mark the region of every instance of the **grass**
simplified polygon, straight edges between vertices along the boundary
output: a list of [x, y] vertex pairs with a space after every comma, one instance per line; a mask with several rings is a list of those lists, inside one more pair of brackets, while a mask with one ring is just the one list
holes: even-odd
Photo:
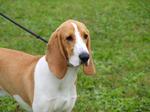
[[[77, 86], [78, 92], [78, 99], [74, 108], [73, 112], [150, 112], [150, 5], [150, 1], [146, 0], [94, 0], [53, 0], [12, 0], [0, 0], [0, 11], [8, 15], [23, 25], [43, 36], [48, 40], [51, 34], [61, 23], [70, 18], [78, 20], [86, 24], [91, 33], [93, 52], [95, 63], [97, 68], [97, 72], [96, 76], [92, 77], [88, 77], [83, 74], [82, 70], [79, 71], [78, 78]], [[17, 28], [9, 22], [0, 17], [0, 47], [4, 47], [23, 51], [35, 55], [44, 54], [46, 46], [44, 44], [27, 33]], [[0, 97], [0, 112], [15, 112], [17, 107], [17, 103], [11, 98], [7, 97]], [[18, 112], [23, 112], [20, 108]]]

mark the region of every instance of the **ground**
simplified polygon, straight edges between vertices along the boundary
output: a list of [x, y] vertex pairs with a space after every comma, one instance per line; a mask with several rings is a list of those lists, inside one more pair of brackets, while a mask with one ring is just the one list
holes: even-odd
[[[77, 87], [78, 93], [78, 99], [74, 108], [73, 112], [150, 112], [150, 1], [148, 0], [60, 0], [6, 0], [0, 0], [0, 11], [8, 15], [23, 25], [44, 37], [48, 40], [51, 34], [60, 24], [66, 20], [70, 19], [74, 19], [82, 22], [86, 24], [91, 33], [93, 54], [94, 59], [96, 66], [97, 72], [96, 76], [90, 77], [85, 76], [81, 69], [78, 75]], [[37, 55], [41, 55], [45, 53], [46, 45], [29, 34], [25, 32], [18, 28], [14, 25], [1, 17], [0, 18], [0, 47], [2, 47], [19, 50], [32, 54]], [[0, 97], [0, 112], [14, 112], [18, 109], [18, 112], [23, 112], [23, 110], [17, 108], [17, 104], [12, 98], [8, 97]]]

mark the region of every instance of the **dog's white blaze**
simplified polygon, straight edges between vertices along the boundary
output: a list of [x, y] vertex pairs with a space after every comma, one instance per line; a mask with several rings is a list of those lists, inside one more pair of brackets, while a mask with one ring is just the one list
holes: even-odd
[[80, 65], [80, 62], [79, 55], [83, 52], [89, 53], [87, 48], [86, 45], [81, 37], [81, 35], [78, 29], [76, 24], [74, 23], [72, 23], [72, 24], [74, 28], [75, 33], [74, 31], [74, 33], [76, 38], [76, 42], [74, 46], [73, 53], [74, 54], [70, 57], [69, 62], [70, 63], [74, 66], [76, 66]]

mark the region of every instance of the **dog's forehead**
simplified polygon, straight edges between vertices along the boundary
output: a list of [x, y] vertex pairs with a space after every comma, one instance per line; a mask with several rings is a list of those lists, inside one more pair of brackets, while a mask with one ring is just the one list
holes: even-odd
[[86, 27], [83, 23], [73, 20], [69, 20], [65, 22], [61, 25], [61, 26], [63, 30], [68, 31], [68, 28], [70, 32], [71, 30], [73, 32], [75, 30], [73, 24], [71, 23], [74, 23], [77, 27], [80, 32], [86, 31], [87, 33], [87, 28]]

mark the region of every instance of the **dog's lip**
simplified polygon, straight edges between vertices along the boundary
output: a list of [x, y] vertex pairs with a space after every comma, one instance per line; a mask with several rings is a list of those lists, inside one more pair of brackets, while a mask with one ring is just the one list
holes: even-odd
[[88, 62], [84, 63], [80, 61], [79, 65], [75, 66], [69, 62], [68, 61], [68, 66], [75, 67], [80, 67], [78, 66], [83, 65], [88, 66]]
[[88, 63], [85, 63], [85, 66], [88, 66]]
[[81, 62], [82, 65], [88, 66], [88, 62], [85, 63]]
[[80, 64], [76, 66], [75, 66], [72, 64], [68, 62], [68, 66], [73, 67], [78, 67], [82, 64]]

